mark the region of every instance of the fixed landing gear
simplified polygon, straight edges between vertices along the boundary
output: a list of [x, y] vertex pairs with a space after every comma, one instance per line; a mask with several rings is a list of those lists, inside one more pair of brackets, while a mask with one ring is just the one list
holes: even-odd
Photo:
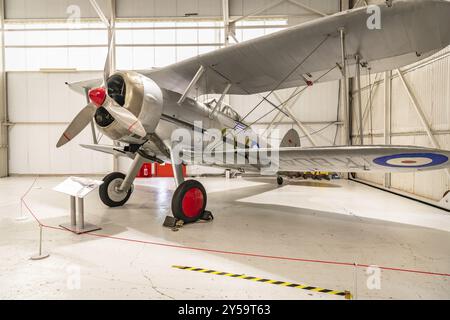
[[100, 198], [104, 204], [110, 207], [119, 207], [124, 205], [129, 199], [131, 195], [133, 190], [132, 186], [125, 191], [121, 187], [126, 177], [123, 173], [118, 172], [114, 172], [104, 177], [104, 182], [99, 188]]
[[[195, 180], [182, 181], [178, 186], [173, 195], [171, 206], [173, 216], [167, 216], [163, 224], [164, 227], [170, 228], [174, 231], [178, 231], [183, 225], [196, 222], [200, 220], [207, 221], [212, 221], [214, 218], [211, 212], [205, 210], [207, 203], [207, 195], [205, 189], [201, 183]], [[177, 178], [176, 181], [180, 181]]]
[[174, 176], [177, 187], [172, 198], [171, 206], [173, 217], [167, 217], [163, 225], [167, 227], [171, 227], [174, 230], [178, 230], [178, 228], [184, 224], [196, 222], [200, 220], [210, 221], [213, 220], [213, 216], [210, 212], [205, 210], [207, 203], [207, 195], [205, 189], [201, 183], [195, 180], [184, 180], [182, 168], [182, 164], [177, 162], [173, 149], [170, 151], [171, 155]]
[[[177, 188], [172, 198], [172, 211], [173, 217], [167, 217], [164, 226], [174, 228], [178, 228], [184, 224], [191, 223], [201, 220], [208, 221], [214, 220], [211, 212], [205, 210], [207, 203], [207, 195], [205, 189], [201, 183], [195, 180], [184, 181], [182, 164], [175, 164], [173, 155], [171, 155], [175, 180]], [[99, 189], [100, 198], [104, 204], [110, 207], [119, 207], [125, 205], [129, 199], [133, 191], [133, 182], [137, 175], [146, 158], [142, 154], [137, 153], [129, 170], [126, 175], [119, 172], [114, 172], [104, 177], [103, 182]]]
[[129, 199], [133, 191], [133, 182], [137, 175], [146, 158], [141, 155], [140, 153], [136, 153], [135, 157], [126, 175], [120, 172], [116, 172], [109, 174], [103, 179], [104, 183], [99, 187], [100, 198], [104, 204], [110, 207], [119, 207], [125, 205]]
[[195, 222], [203, 218], [207, 202], [207, 195], [205, 189], [201, 183], [195, 180], [188, 180], [180, 184], [176, 190], [172, 198], [172, 212], [175, 218], [181, 220], [185, 223], [190, 223]]

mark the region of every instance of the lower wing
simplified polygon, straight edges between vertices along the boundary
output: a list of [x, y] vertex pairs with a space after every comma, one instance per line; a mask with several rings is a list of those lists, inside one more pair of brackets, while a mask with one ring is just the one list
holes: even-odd
[[354, 147], [330, 147], [308, 148], [250, 149], [211, 152], [199, 154], [188, 150], [183, 150], [183, 160], [188, 163], [198, 162], [200, 158], [202, 164], [207, 165], [233, 168], [266, 170], [278, 172], [320, 171], [343, 172], [409, 172], [444, 169], [450, 167], [450, 151], [417, 147], [401, 146], [356, 146]]
[[[185, 163], [192, 163], [234, 169], [242, 169], [250, 171], [261, 170], [276, 172], [324, 171], [333, 172], [409, 172], [435, 170], [450, 168], [450, 151], [426, 148], [403, 146], [356, 146], [352, 147], [285, 148], [257, 149], [243, 149], [224, 151], [204, 152], [200, 153], [189, 150], [182, 150], [183, 154], [181, 158]], [[80, 145], [85, 148], [118, 156], [134, 158], [133, 154], [121, 147], [100, 145]]]

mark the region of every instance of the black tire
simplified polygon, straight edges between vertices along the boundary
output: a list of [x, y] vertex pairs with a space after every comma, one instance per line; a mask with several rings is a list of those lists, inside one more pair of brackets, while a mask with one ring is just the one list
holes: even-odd
[[99, 187], [99, 193], [101, 201], [108, 207], [120, 207], [124, 205], [129, 199], [133, 190], [132, 186], [125, 194], [125, 192], [119, 193], [112, 189], [120, 185], [125, 178], [125, 174], [118, 172], [114, 172], [108, 175], [103, 178], [104, 183]]
[[277, 184], [280, 186], [282, 186], [284, 182], [284, 181], [283, 177], [279, 176], [277, 178]]
[[[172, 212], [174, 217], [187, 223], [197, 222], [203, 215], [206, 207], [207, 201], [207, 195], [205, 189], [201, 183], [195, 180], [187, 180], [180, 185], [173, 194], [171, 206]], [[187, 195], [188, 191], [190, 193]]]

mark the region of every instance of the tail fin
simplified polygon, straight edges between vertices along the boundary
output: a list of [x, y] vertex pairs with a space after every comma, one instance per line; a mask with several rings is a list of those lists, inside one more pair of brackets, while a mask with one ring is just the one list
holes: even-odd
[[288, 147], [301, 147], [300, 137], [298, 133], [295, 129], [290, 129], [284, 137], [280, 145], [281, 148]]

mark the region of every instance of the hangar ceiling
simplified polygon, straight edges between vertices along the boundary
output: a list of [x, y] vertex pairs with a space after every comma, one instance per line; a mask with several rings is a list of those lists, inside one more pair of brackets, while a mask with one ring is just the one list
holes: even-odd
[[[200, 18], [212, 18], [221, 19], [223, 15], [222, 6], [222, 0], [115, 0], [116, 12], [117, 18], [177, 18], [189, 16]], [[68, 14], [67, 10], [73, 6], [77, 6], [80, 10], [81, 18], [99, 18], [93, 9], [88, 0], [5, 0], [5, 19], [66, 19]], [[252, 13], [263, 7], [270, 7], [270, 5], [281, 1], [267, 0], [229, 0], [229, 6], [230, 16], [244, 16]], [[313, 14], [290, 2], [284, 2], [260, 13], [261, 16], [305, 16]], [[339, 1], [321, 0], [313, 0], [303, 1], [295, 0], [300, 3], [325, 13], [330, 14], [339, 11]], [[103, 8], [108, 8], [109, 4], [109, 0], [97, 0], [98, 4]]]

